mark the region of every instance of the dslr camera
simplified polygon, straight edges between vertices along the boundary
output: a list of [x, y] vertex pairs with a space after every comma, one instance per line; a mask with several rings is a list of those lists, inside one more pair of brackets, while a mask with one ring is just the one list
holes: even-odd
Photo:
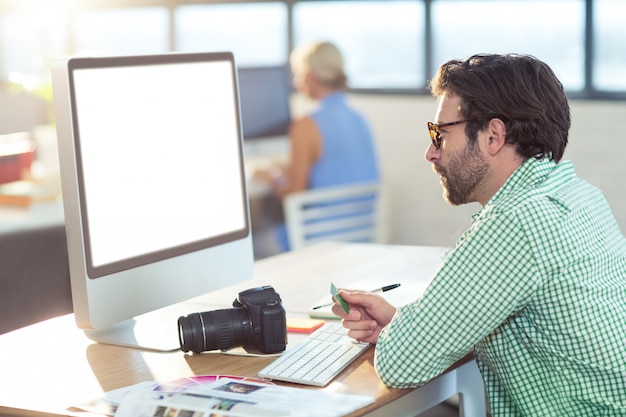
[[195, 353], [211, 350], [225, 350], [240, 346], [254, 348], [264, 353], [277, 353], [285, 350], [287, 341], [287, 331], [285, 311], [281, 303], [280, 297], [270, 285], [241, 291], [233, 303], [234, 308], [195, 313], [179, 317], [178, 326], [180, 347], [183, 352], [191, 351]]

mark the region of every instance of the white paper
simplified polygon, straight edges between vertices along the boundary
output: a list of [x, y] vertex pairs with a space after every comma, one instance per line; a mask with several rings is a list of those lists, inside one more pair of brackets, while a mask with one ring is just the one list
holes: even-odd
[[115, 413], [115, 417], [155, 417], [159, 416], [194, 417], [261, 417], [265, 416], [278, 417], [284, 416], [295, 417], [339, 417], [364, 407], [374, 402], [374, 397], [331, 393], [314, 389], [287, 387], [245, 379], [234, 379], [225, 377], [208, 384], [195, 384], [184, 387], [165, 384], [148, 387], [144, 385], [132, 390], [126, 395]]

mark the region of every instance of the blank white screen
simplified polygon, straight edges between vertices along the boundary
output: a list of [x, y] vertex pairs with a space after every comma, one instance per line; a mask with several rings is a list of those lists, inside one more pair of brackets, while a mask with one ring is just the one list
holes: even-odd
[[226, 61], [166, 64], [74, 70], [74, 95], [76, 102], [82, 176], [89, 231], [92, 266], [96, 267], [244, 229], [246, 222], [246, 212], [239, 147], [238, 112], [236, 105], [232, 63]]

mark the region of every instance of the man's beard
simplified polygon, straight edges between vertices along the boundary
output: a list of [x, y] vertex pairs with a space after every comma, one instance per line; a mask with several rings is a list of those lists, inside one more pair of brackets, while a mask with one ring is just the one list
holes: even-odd
[[477, 145], [472, 146], [468, 145], [462, 152], [451, 156], [446, 169], [435, 163], [433, 169], [442, 176], [441, 180], [444, 191], [444, 199], [452, 205], [460, 205], [476, 201], [475, 196], [471, 195], [477, 188], [487, 175], [489, 168], [487, 163]]

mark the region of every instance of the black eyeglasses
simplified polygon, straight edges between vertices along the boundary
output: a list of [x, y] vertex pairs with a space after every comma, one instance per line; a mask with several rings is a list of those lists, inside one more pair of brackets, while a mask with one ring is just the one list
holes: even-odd
[[463, 123], [466, 121], [464, 120], [459, 120], [457, 121], [440, 124], [436, 124], [431, 122], [427, 122], [429, 132], [434, 148], [438, 150], [441, 146], [441, 142], [442, 142], [440, 129], [443, 128]]

